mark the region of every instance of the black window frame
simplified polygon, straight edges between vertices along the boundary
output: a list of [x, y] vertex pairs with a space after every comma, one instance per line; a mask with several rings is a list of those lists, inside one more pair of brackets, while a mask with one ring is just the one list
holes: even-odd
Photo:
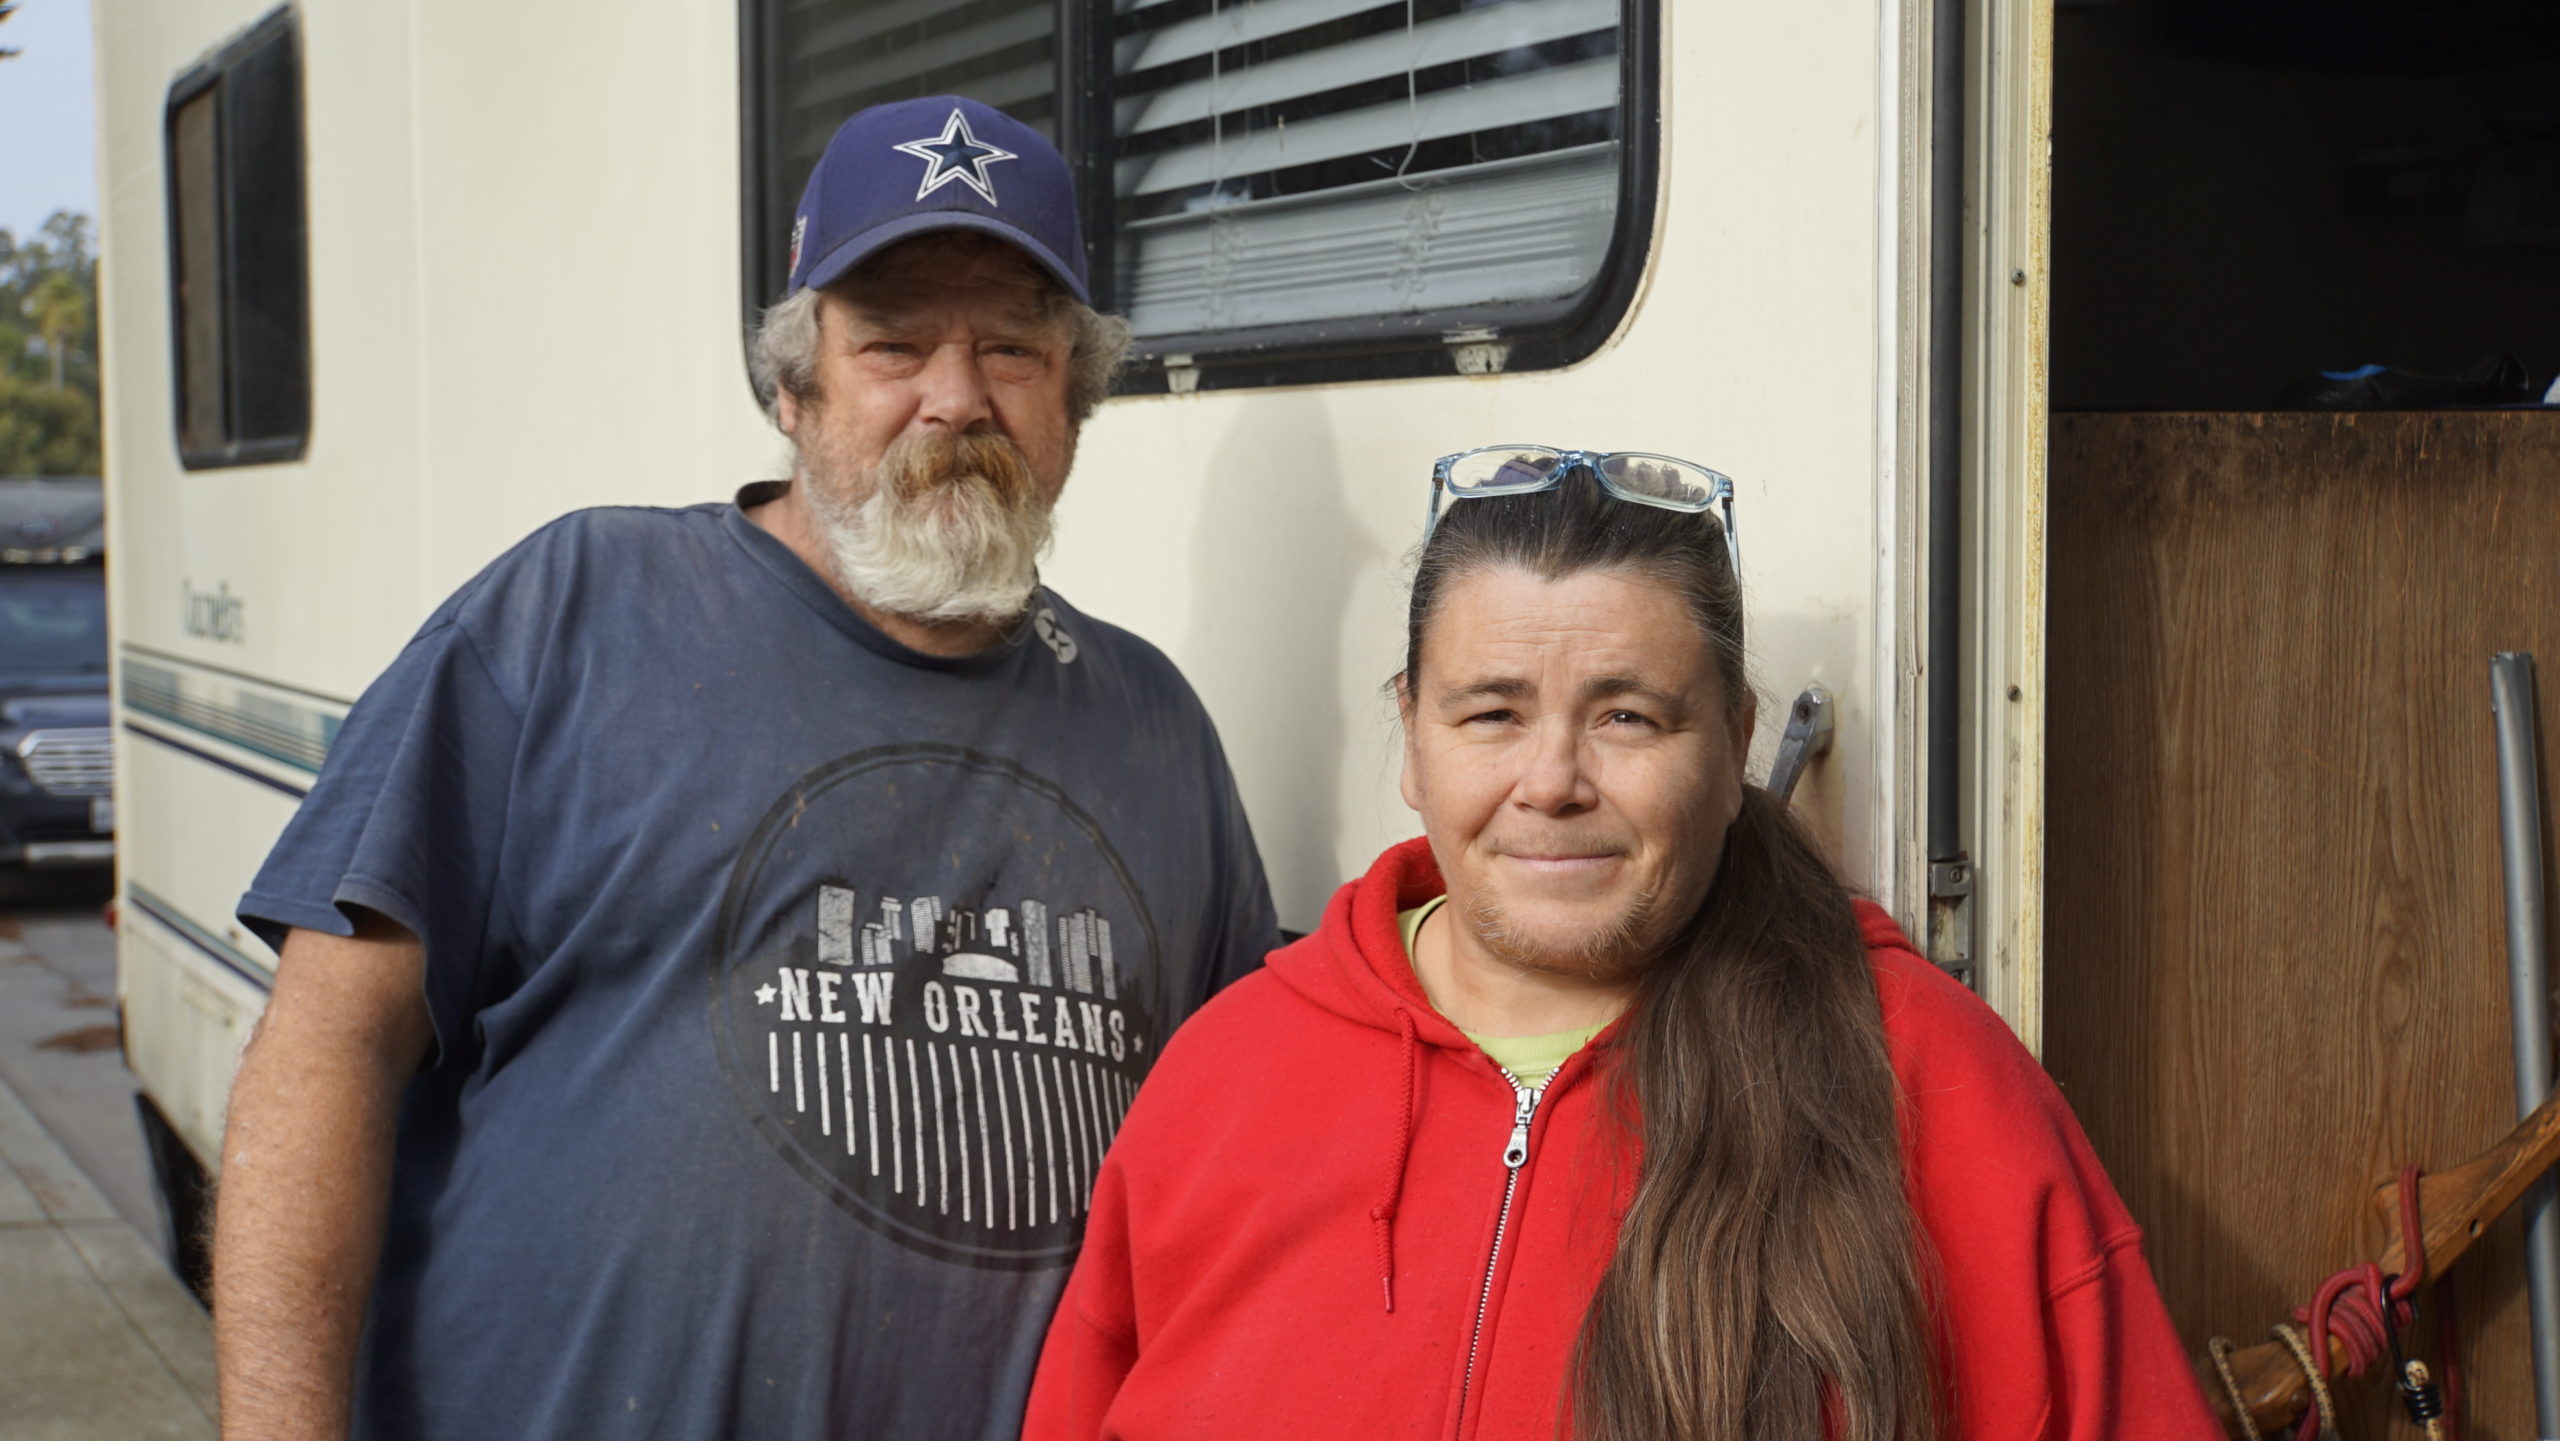
[[[1633, 304], [1651, 255], [1660, 174], [1661, 0], [1621, 0], [1619, 30], [1619, 183], [1611, 239], [1593, 278], [1579, 294], [1559, 300], [1516, 303], [1488, 324], [1481, 305], [1466, 310], [1330, 319], [1204, 335], [1140, 338], [1114, 387], [1113, 394], [1166, 394], [1180, 369], [1187, 392], [1460, 375], [1459, 347], [1487, 343], [1505, 348], [1500, 373], [1561, 369], [1591, 356], [1613, 335]], [[1110, 43], [1108, 0], [1055, 0], [1057, 141], [1075, 176], [1096, 306], [1114, 310], [1112, 236]], [[745, 332], [749, 337], [780, 273], [785, 235], [768, 219], [798, 196], [774, 196], [765, 161], [773, 127], [763, 84], [774, 68], [769, 14], [782, 0], [740, 0], [742, 286]]]
[[[289, 3], [270, 12], [174, 79], [166, 95], [162, 131], [172, 384], [172, 437], [182, 468], [192, 471], [294, 461], [306, 454], [314, 410], [309, 257], [310, 226], [306, 103], [298, 13]], [[235, 188], [229, 169], [228, 115], [219, 97], [215, 100], [215, 194], [222, 208], [215, 227], [223, 249], [216, 263], [221, 282], [221, 402], [228, 439], [216, 446], [190, 447], [186, 431], [188, 371], [181, 223], [181, 176], [176, 154], [179, 113], [191, 103], [219, 87], [244, 60], [280, 40], [289, 49], [295, 221], [291, 242], [296, 248], [298, 330], [292, 334], [294, 360], [300, 371], [298, 423], [287, 432], [237, 439], [241, 416], [239, 385], [242, 343], [237, 321], [239, 268], [232, 250]]]

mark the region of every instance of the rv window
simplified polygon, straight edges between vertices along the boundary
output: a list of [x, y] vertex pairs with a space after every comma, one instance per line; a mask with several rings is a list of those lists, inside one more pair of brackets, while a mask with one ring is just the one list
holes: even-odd
[[301, 455], [309, 421], [307, 261], [298, 44], [290, 11], [274, 15], [176, 83], [171, 92], [167, 133], [177, 433], [181, 460], [189, 468], [278, 461]]
[[[1058, 135], [1084, 192], [1097, 301], [1130, 317], [1140, 360], [1125, 388], [1272, 383], [1567, 364], [1597, 345], [1630, 298], [1650, 225], [1654, 85], [1649, 56], [1658, 7], [1635, 0], [1133, 0], [1080, 5], [978, 4], [952, 8], [928, 24], [915, 0], [747, 0], [749, 132], [759, 163], [747, 230], [752, 306], [774, 300], [796, 190], [834, 125], [862, 103], [947, 90], [976, 95]], [[950, 71], [903, 63], [886, 47], [835, 60], [839, 47], [890, 31], [938, 65], [973, 54], [987, 67], [976, 90]], [[1027, 88], [1036, 56], [1051, 56], [1057, 79], [1017, 94], [993, 86], [998, 55]], [[849, 85], [854, 71], [890, 78]]]
[[208, 90], [175, 109], [171, 124], [173, 309], [177, 323], [178, 423], [181, 454], [205, 453], [221, 448], [228, 435], [221, 362], [223, 313], [219, 229], [222, 209], [216, 187], [216, 93]]

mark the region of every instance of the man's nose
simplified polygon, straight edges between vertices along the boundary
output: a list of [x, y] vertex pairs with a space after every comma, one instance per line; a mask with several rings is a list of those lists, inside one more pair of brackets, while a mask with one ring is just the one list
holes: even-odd
[[940, 427], [955, 435], [965, 433], [994, 419], [990, 395], [972, 345], [956, 342], [935, 347], [928, 356], [922, 375], [917, 420]]

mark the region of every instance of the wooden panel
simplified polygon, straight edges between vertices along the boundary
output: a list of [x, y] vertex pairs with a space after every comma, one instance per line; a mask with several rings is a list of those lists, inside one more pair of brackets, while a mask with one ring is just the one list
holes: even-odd
[[[2560, 415], [2522, 411], [2364, 415], [2079, 414], [2056, 417], [2051, 462], [2046, 1058], [2138, 1219], [2179, 1333], [2196, 1355], [2212, 1333], [2252, 1343], [2333, 1271], [2381, 1252], [2368, 1190], [2405, 1159], [2447, 1167], [2483, 1148], [2514, 1123], [2488, 658], [2501, 649], [2538, 654], [2546, 808], [2560, 809]], [[2476, 1438], [2530, 1438], [2532, 1401], [2517, 1231], [2511, 1216], [2455, 1269]], [[2384, 1435], [2385, 1389], [2373, 1378], [2345, 1385], [2349, 1435]]]

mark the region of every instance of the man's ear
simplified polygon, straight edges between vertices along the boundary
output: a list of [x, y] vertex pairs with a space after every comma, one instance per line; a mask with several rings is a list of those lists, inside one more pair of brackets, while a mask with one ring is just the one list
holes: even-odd
[[795, 437], [799, 416], [799, 406], [797, 398], [787, 386], [779, 386], [775, 396], [777, 426], [784, 435]]
[[1400, 796], [1410, 808], [1418, 812], [1422, 809], [1425, 793], [1421, 780], [1416, 727], [1416, 706], [1406, 673], [1400, 671], [1391, 683], [1395, 694], [1403, 740], [1403, 749], [1399, 783]]

